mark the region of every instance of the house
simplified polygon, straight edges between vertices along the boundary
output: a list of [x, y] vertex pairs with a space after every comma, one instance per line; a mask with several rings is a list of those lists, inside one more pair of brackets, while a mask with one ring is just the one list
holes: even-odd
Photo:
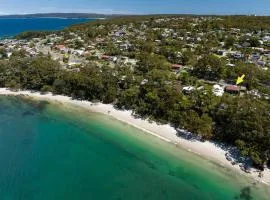
[[117, 62], [121, 64], [125, 64], [136, 65], [137, 61], [136, 59], [132, 59], [125, 56], [120, 56], [119, 58], [118, 56]]
[[94, 50], [95, 49], [95, 45], [88, 45], [87, 50]]
[[54, 48], [57, 50], [61, 51], [63, 53], [68, 53], [68, 48], [64, 45], [60, 44], [62, 45], [56, 45]]
[[75, 55], [79, 56], [83, 56], [85, 52], [84, 50], [74, 50], [72, 53]]
[[10, 58], [12, 54], [12, 52], [7, 52], [7, 57]]
[[126, 44], [120, 44], [119, 47], [121, 51], [124, 51], [129, 49], [130, 45], [131, 44], [124, 43]]
[[231, 54], [234, 59], [239, 59], [244, 58], [244, 55], [238, 52], [232, 52]]
[[118, 58], [115, 56], [111, 56], [110, 59], [110, 61], [115, 62], [116, 62]]
[[84, 57], [87, 57], [91, 55], [90, 51], [85, 51], [83, 54]]
[[266, 64], [266, 62], [262, 60], [257, 60], [257, 64], [261, 66], [267, 65]]
[[226, 56], [228, 52], [225, 50], [217, 50], [216, 54], [220, 56]]
[[179, 71], [182, 67], [183, 69], [183, 66], [178, 64], [172, 64], [171, 67], [172, 70], [177, 71]]
[[254, 53], [251, 55], [251, 59], [254, 60], [259, 60], [260, 59], [260, 55], [258, 53]]
[[33, 50], [28, 50], [27, 52], [29, 53], [30, 57], [33, 57], [37, 55], [37, 53]]
[[241, 45], [244, 47], [250, 47], [252, 45], [248, 42], [245, 42]]
[[250, 96], [251, 95], [255, 97], [261, 98], [262, 96], [258, 90], [255, 89], [247, 92]]
[[270, 41], [270, 36], [266, 36], [262, 38], [263, 43], [264, 42], [266, 42]]
[[233, 94], [236, 94], [240, 92], [246, 92], [247, 88], [243, 86], [231, 85], [227, 86], [226, 86], [224, 90], [225, 92]]
[[147, 81], [149, 80], [146, 79], [142, 80], [141, 85], [145, 85], [145, 84], [149, 82]]
[[127, 62], [127, 64], [134, 65], [136, 65], [138, 61], [135, 59], [131, 59], [129, 58]]
[[77, 66], [83, 63], [82, 62], [82, 61], [78, 59], [70, 59], [68, 63], [69, 66]]
[[118, 58], [114, 56], [103, 55], [102, 54], [101, 59], [109, 61], [116, 62]]
[[227, 63], [229, 64], [226, 64], [226, 66], [231, 67], [235, 67], [236, 65], [231, 63]]
[[187, 94], [189, 94], [195, 90], [195, 87], [191, 86], [185, 86], [187, 87], [183, 87], [182, 91]]
[[225, 92], [233, 94], [236, 94], [240, 92], [240, 88], [238, 86], [234, 85], [228, 85], [230, 86], [226, 86], [224, 90]]
[[221, 86], [216, 84], [215, 86], [214, 84], [212, 91], [215, 96], [223, 96], [224, 92], [224, 90]]
[[125, 36], [126, 34], [126, 32], [124, 31], [116, 31], [115, 34], [116, 38], [117, 37]]
[[102, 60], [106, 60], [109, 61], [110, 57], [111, 56], [106, 55], [102, 55], [101, 58]]

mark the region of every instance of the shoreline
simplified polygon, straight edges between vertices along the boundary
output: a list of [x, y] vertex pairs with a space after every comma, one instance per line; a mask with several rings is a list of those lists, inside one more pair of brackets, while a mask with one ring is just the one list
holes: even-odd
[[120, 121], [130, 125], [144, 132], [152, 135], [164, 141], [180, 147], [188, 151], [198, 155], [203, 158], [210, 160], [221, 166], [238, 172], [249, 177], [253, 178], [256, 182], [260, 182], [270, 186], [270, 170], [266, 169], [263, 173], [264, 176], [261, 178], [258, 177], [259, 173], [255, 169], [251, 168], [251, 173], [247, 174], [240, 169], [239, 165], [233, 165], [227, 160], [225, 155], [229, 152], [209, 141], [202, 142], [195, 140], [188, 140], [181, 137], [177, 136], [177, 132], [174, 128], [169, 125], [160, 125], [155, 122], [150, 122], [133, 116], [131, 111], [124, 111], [115, 109], [111, 104], [94, 103], [87, 101], [74, 100], [70, 97], [61, 95], [54, 95], [50, 93], [46, 94], [42, 94], [38, 92], [24, 91], [19, 91], [15, 92], [10, 90], [6, 88], [0, 88], [0, 95], [4, 95], [8, 96], [10, 95], [15, 96], [22, 95], [39, 100], [46, 100], [50, 102], [66, 103], [75, 106], [85, 109], [91, 112], [100, 113], [105, 115], [110, 116]]

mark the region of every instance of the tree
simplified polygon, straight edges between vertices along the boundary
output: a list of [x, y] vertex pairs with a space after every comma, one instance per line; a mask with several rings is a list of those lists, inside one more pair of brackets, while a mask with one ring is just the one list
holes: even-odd
[[60, 79], [55, 79], [54, 83], [53, 84], [53, 92], [57, 94], [59, 94], [64, 93], [64, 89], [66, 86], [66, 82], [64, 80]]
[[192, 53], [189, 49], [188, 51], [184, 51], [182, 54], [181, 59], [181, 64], [185, 65], [189, 65], [193, 66], [195, 63], [195, 58], [194, 53]]
[[20, 88], [20, 84], [15, 80], [11, 80], [7, 82], [6, 81], [5, 87], [7, 87], [13, 89], [19, 89]]
[[228, 49], [229, 48], [233, 47], [233, 45], [234, 45], [236, 40], [235, 39], [234, 37], [230, 36], [227, 38], [226, 38], [225, 42], [224, 47]]
[[258, 39], [254, 37], [250, 38], [248, 42], [249, 42], [251, 47], [259, 47], [260, 45], [260, 43]]
[[120, 48], [115, 47], [117, 46], [115, 45], [114, 44], [110, 42], [110, 43], [107, 44], [106, 53], [107, 54], [113, 56], [120, 55], [121, 53], [122, 52], [118, 49]]
[[162, 69], [166, 70], [170, 69], [170, 65], [164, 57], [159, 55], [154, 54], [140, 53], [142, 54], [138, 55], [139, 62], [137, 63], [136, 70], [139, 74], [144, 74], [152, 70], [153, 69]]
[[201, 136], [203, 140], [210, 139], [213, 135], [213, 122], [211, 117], [206, 114], [203, 114], [200, 118], [199, 123], [199, 127], [197, 131], [197, 134]]
[[147, 53], [153, 53], [155, 49], [155, 46], [153, 42], [148, 42], [150, 41], [146, 42], [143, 42], [141, 46], [141, 50]]
[[25, 70], [25, 72], [27, 75], [27, 81], [28, 82], [24, 83], [24, 87], [28, 89], [39, 90], [45, 85], [52, 85], [55, 79], [56, 79], [60, 69], [60, 65], [58, 62], [54, 61], [47, 57], [38, 57], [34, 59], [33, 59]]
[[263, 166], [270, 158], [269, 151], [270, 143], [269, 139], [270, 135], [269, 115], [270, 109], [269, 103], [262, 100], [257, 99], [247, 96], [235, 98], [228, 96], [224, 96], [220, 104], [223, 106], [217, 107], [217, 111], [214, 115], [215, 123], [215, 132], [216, 138], [220, 139], [231, 144], [237, 145], [242, 154], [250, 157], [256, 165]]
[[[260, 69], [256, 66], [253, 64], [244, 63], [240, 62], [242, 63], [237, 63], [237, 65], [235, 69], [235, 74], [238, 76], [242, 76], [244, 73], [245, 77], [244, 82], [249, 90], [256, 88], [259, 84], [259, 78], [258, 80], [260, 73]], [[237, 78], [236, 76], [235, 79]]]
[[13, 52], [10, 58], [10, 59], [23, 58], [27, 57], [27, 52], [23, 49], [16, 51]]
[[211, 55], [206, 55], [204, 56], [200, 59], [198, 61], [194, 67], [192, 73], [199, 78], [201, 78], [209, 80], [218, 80], [225, 77], [225, 63], [223, 59], [217, 57], [217, 56], [210, 54]]
[[79, 40], [75, 40], [74, 47], [75, 49], [79, 49], [83, 47], [84, 47], [84, 46], [83, 42]]
[[211, 138], [213, 133], [212, 128], [212, 119], [206, 114], [204, 114], [200, 117], [194, 110], [190, 110], [185, 112], [184, 112], [182, 117], [186, 118], [185, 119], [183, 122], [183, 128], [190, 131], [195, 134], [200, 135], [203, 140]]
[[139, 91], [138, 87], [134, 86], [122, 91], [118, 97], [118, 102], [117, 100], [116, 106], [121, 109], [130, 109], [135, 110], [138, 103], [138, 95]]
[[5, 48], [0, 48], [0, 59], [7, 58], [7, 53]]
[[39, 90], [43, 93], [53, 92], [52, 91], [52, 87], [49, 85], [45, 85]]

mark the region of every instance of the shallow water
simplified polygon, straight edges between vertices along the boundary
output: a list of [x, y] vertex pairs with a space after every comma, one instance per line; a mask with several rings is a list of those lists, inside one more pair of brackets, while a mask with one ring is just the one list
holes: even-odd
[[249, 195], [254, 199], [269, 199], [269, 189], [262, 185], [253, 185], [251, 180], [227, 169], [222, 168], [210, 162], [138, 130], [128, 125], [101, 114], [90, 113], [78, 108], [56, 104], [49, 104], [45, 102], [37, 102], [14, 97], [0, 97], [0, 200], [34, 200], [63, 199], [67, 200], [80, 199], [137, 199], [198, 199], [202, 200], [207, 199], [249, 199]]

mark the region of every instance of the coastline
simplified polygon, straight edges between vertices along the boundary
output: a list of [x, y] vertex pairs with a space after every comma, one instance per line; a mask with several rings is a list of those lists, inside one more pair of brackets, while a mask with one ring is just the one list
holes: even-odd
[[150, 123], [149, 121], [134, 117], [131, 111], [123, 111], [115, 109], [112, 104], [92, 103], [88, 101], [73, 100], [71, 97], [59, 95], [53, 95], [50, 93], [46, 94], [42, 94], [38, 92], [24, 91], [19, 91], [17, 92], [11, 91], [6, 88], [0, 88], [0, 95], [11, 95], [13, 96], [22, 95], [39, 100], [44, 100], [52, 102], [69, 104], [75, 106], [83, 108], [91, 112], [100, 113], [105, 115], [110, 116], [118, 120], [128, 124], [147, 133], [159, 138], [160, 139], [173, 144], [188, 151], [196, 154], [206, 159], [213, 161], [219, 165], [238, 172], [242, 174], [250, 177], [256, 180], [255, 181], [270, 185], [270, 170], [266, 169], [263, 173], [264, 176], [261, 178], [258, 177], [259, 173], [255, 169], [251, 169], [251, 173], [248, 174], [243, 172], [238, 165], [233, 165], [226, 159], [226, 155], [227, 151], [213, 143], [208, 141], [206, 142], [202, 142], [195, 140], [188, 140], [177, 136], [177, 132], [174, 128], [169, 125], [160, 125], [154, 122]]

